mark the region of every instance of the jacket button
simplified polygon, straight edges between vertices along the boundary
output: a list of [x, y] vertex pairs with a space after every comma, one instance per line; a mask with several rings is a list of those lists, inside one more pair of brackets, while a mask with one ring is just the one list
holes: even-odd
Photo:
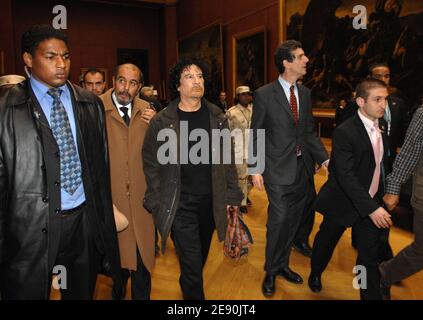
[[46, 228], [43, 228], [42, 231], [42, 233], [47, 234], [47, 232], [48, 232]]
[[61, 210], [58, 208], [56, 208], [55, 211], [56, 214], [59, 214]]
[[42, 200], [44, 203], [48, 202], [49, 199], [48, 196], [44, 196], [43, 198], [42, 196]]
[[170, 209], [167, 209], [166, 212], [169, 213], [170, 213]]
[[55, 181], [54, 184], [56, 186], [60, 186], [60, 182], [59, 181]]

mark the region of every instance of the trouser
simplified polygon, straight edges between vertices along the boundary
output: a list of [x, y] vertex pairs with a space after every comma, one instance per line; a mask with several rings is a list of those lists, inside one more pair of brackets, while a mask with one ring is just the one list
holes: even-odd
[[123, 287], [126, 288], [129, 278], [131, 278], [131, 292], [132, 300], [150, 300], [151, 286], [151, 277], [150, 273], [144, 264], [140, 255], [138, 247], [136, 247], [137, 257], [137, 270], [122, 269]]
[[384, 284], [389, 286], [410, 276], [423, 269], [423, 211], [414, 208], [413, 226], [413, 230], [415, 238], [412, 243], [401, 251], [392, 259], [381, 264], [380, 269]]
[[293, 243], [297, 245], [305, 244], [309, 244], [309, 237], [312, 231], [314, 224], [315, 216], [315, 212], [313, 208], [313, 204], [316, 197], [316, 194], [314, 186], [314, 181], [312, 187], [310, 190], [309, 195], [304, 196], [308, 196], [299, 227], [295, 235]]
[[[358, 255], [356, 264], [359, 268], [356, 275], [361, 277], [360, 288], [360, 296], [362, 300], [381, 300], [381, 296], [379, 287], [380, 277], [378, 269], [378, 261], [380, 246], [380, 240], [381, 234], [387, 230], [380, 230], [374, 225], [370, 218], [367, 217], [363, 219], [359, 218], [353, 226], [355, 230]], [[324, 272], [331, 258], [335, 248], [346, 228], [332, 219], [324, 217], [323, 221], [317, 234], [314, 241], [311, 263], [311, 273], [315, 275], [319, 276]], [[365, 271], [364, 270], [359, 266], [363, 266]]]
[[289, 258], [292, 244], [302, 218], [304, 210], [308, 197], [303, 195], [310, 194], [312, 186], [310, 179], [305, 169], [302, 158], [298, 158], [297, 163], [297, 169], [295, 182], [291, 185], [283, 185], [265, 184], [266, 191], [269, 201], [267, 226], [266, 241], [266, 259], [264, 268], [267, 274], [277, 274], [281, 269], [289, 266]]
[[213, 215], [212, 195], [203, 195], [181, 194], [179, 206], [172, 227], [172, 233], [176, 251], [178, 255], [181, 273], [180, 276], [180, 283], [184, 299], [189, 300], [205, 300], [203, 284], [203, 268], [206, 262], [215, 226]]

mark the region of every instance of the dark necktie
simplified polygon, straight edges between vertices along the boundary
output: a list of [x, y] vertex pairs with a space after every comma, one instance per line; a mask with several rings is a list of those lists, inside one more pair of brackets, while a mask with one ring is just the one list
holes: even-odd
[[[296, 126], [297, 126], [298, 120], [298, 106], [297, 101], [294, 90], [295, 88], [293, 84], [290, 88], [290, 105], [294, 120]], [[296, 148], [296, 155], [299, 156], [301, 155], [301, 147], [297, 145]]]
[[290, 88], [290, 103], [291, 109], [293, 116], [295, 124], [296, 125], [297, 125], [298, 119], [298, 106], [296, 97], [294, 91], [294, 86], [293, 84]]
[[130, 122], [130, 118], [128, 114], [128, 107], [120, 107], [120, 109], [123, 113], [124, 115], [122, 117], [127, 126], [129, 127]]
[[81, 184], [82, 183], [81, 174], [81, 165], [78, 156], [75, 142], [72, 133], [67, 113], [60, 99], [60, 97], [62, 90], [57, 88], [50, 88], [47, 93], [53, 98], [53, 105], [50, 116], [50, 123], [52, 132], [60, 151], [60, 163], [61, 187], [68, 193], [72, 195]]

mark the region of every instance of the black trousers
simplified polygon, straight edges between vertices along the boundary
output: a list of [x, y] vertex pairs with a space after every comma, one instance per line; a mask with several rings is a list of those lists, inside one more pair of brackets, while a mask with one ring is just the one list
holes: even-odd
[[[366, 288], [360, 286], [360, 296], [362, 300], [380, 300], [381, 298], [379, 286], [380, 276], [378, 269], [379, 252], [381, 244], [380, 240], [382, 233], [387, 231], [377, 228], [373, 223], [369, 217], [363, 219], [359, 218], [353, 226], [354, 231], [356, 235], [356, 240], [358, 255], [356, 265], [365, 267], [367, 279], [366, 284]], [[311, 272], [315, 275], [321, 275], [326, 268], [333, 254], [335, 248], [346, 228], [332, 219], [324, 217], [323, 221], [317, 234], [314, 241], [311, 263]]]
[[313, 186], [304, 166], [303, 160], [300, 157], [297, 161], [296, 181], [291, 185], [281, 185], [265, 184], [266, 191], [269, 201], [266, 240], [266, 251], [265, 272], [271, 274], [277, 274], [280, 269], [288, 267], [289, 263], [289, 257], [294, 237], [298, 229], [303, 216], [304, 208], [308, 200], [308, 195], [312, 193]]
[[[144, 264], [140, 255], [139, 251], [137, 246], [136, 250], [137, 252], [137, 270], [135, 271], [126, 269], [122, 269], [123, 286], [125, 289], [130, 276], [131, 279], [131, 292], [132, 300], [150, 300], [151, 286], [151, 277], [150, 273]], [[119, 298], [123, 298], [123, 296]]]
[[[82, 209], [70, 214], [61, 217], [61, 234], [58, 254], [56, 259], [55, 266], [64, 266], [66, 271], [66, 287], [62, 287], [65, 283], [63, 282], [59, 283], [62, 300], [73, 300], [92, 299], [94, 294], [98, 269], [100, 262], [100, 258], [95, 248], [94, 244], [90, 239], [87, 228], [87, 224], [85, 215], [89, 214], [86, 210], [87, 207], [83, 207]], [[60, 272], [60, 276], [64, 275]]]
[[212, 195], [203, 195], [181, 194], [179, 206], [172, 227], [172, 235], [175, 247], [179, 260], [181, 273], [179, 278], [184, 300], [204, 300], [203, 275], [203, 268], [206, 262], [215, 225], [213, 215]]
[[299, 245], [304, 243], [309, 244], [309, 237], [312, 231], [314, 224], [315, 216], [315, 212], [313, 208], [313, 204], [316, 197], [316, 194], [314, 186], [314, 182], [312, 179], [312, 189], [311, 187], [307, 196], [307, 201], [303, 211], [303, 213], [300, 224], [296, 233], [294, 239], [293, 243]]

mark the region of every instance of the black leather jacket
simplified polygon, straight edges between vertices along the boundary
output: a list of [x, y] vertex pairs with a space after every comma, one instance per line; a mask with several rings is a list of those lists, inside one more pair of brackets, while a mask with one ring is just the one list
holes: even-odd
[[[164, 253], [167, 237], [169, 236], [179, 202], [181, 185], [179, 160], [177, 164], [167, 164], [161, 165], [157, 159], [157, 150], [166, 142], [157, 140], [159, 131], [163, 129], [170, 129], [176, 131], [179, 147], [179, 120], [177, 112], [179, 98], [169, 104], [166, 108], [155, 116], [150, 122], [145, 138], [142, 152], [144, 172], [147, 184], [147, 189], [144, 200], [144, 206], [153, 216], [156, 226], [161, 234], [162, 244], [162, 250]], [[212, 178], [213, 208], [214, 218], [219, 240], [224, 240], [227, 226], [226, 209], [226, 205], [240, 205], [243, 195], [238, 186], [238, 182], [236, 168], [234, 164], [222, 164], [223, 150], [227, 150], [224, 145], [223, 139], [220, 143], [220, 164], [212, 164]], [[208, 107], [210, 114], [210, 129], [222, 129], [229, 128], [227, 119], [221, 109], [204, 99], [203, 98], [202, 105]], [[231, 149], [233, 160], [233, 144]]]
[[[0, 291], [16, 292], [12, 295], [17, 299], [33, 298], [38, 299], [48, 298], [49, 278], [52, 270], [49, 261], [49, 252], [55, 250], [60, 238], [60, 231], [53, 227], [58, 225], [57, 220], [61, 218], [49, 207], [47, 181], [39, 120], [34, 108], [38, 104], [27, 81], [8, 89], [0, 91]], [[84, 221], [95, 244], [117, 285], [121, 283], [119, 253], [111, 199], [107, 147], [103, 107], [101, 101], [89, 92], [68, 83], [72, 93], [78, 140], [78, 145], [82, 168], [88, 215]], [[23, 286], [33, 288], [37, 295], [29, 297], [20, 295], [19, 290]]]

